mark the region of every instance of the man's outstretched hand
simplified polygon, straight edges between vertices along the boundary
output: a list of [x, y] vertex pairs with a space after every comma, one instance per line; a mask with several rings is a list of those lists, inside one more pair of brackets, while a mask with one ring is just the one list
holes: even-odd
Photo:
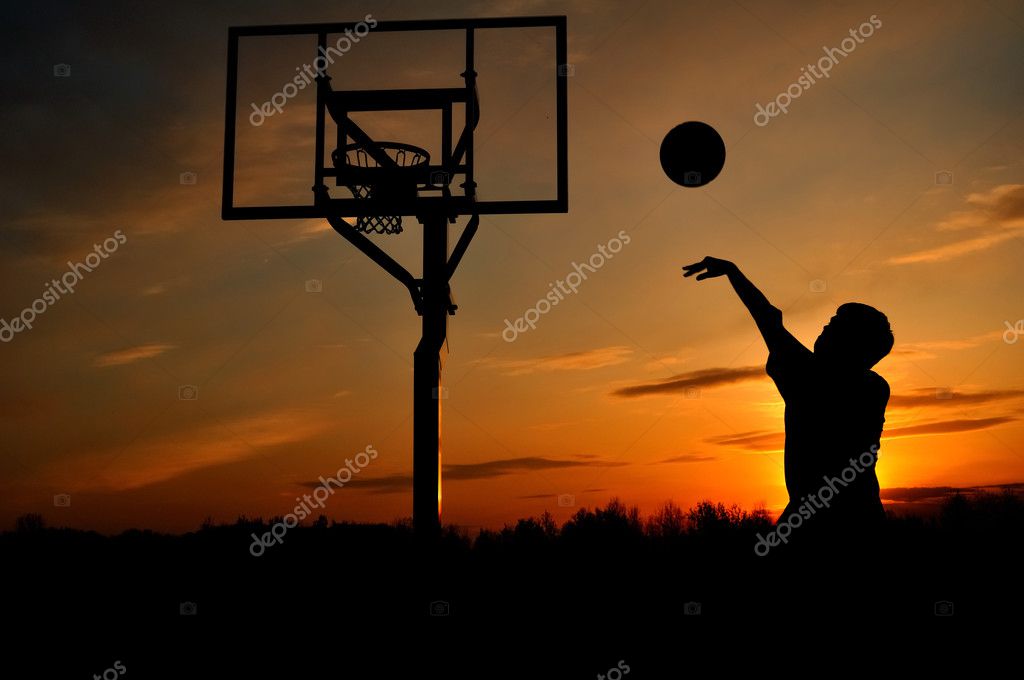
[[696, 274], [698, 281], [708, 278], [712, 278], [730, 274], [736, 272], [737, 268], [735, 264], [729, 261], [708, 256], [696, 263], [681, 267], [684, 271], [684, 277], [689, 277]]

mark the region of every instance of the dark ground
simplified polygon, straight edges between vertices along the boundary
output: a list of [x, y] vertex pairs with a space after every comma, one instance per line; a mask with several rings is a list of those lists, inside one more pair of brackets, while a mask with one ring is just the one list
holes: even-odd
[[[582, 510], [560, 528], [545, 516], [470, 538], [449, 529], [435, 547], [419, 546], [407, 525], [332, 524], [294, 528], [260, 557], [250, 555], [251, 534], [265, 532], [273, 522], [244, 520], [179, 536], [132, 530], [113, 537], [78, 530], [44, 528], [39, 517], [21, 517], [17, 530], [0, 535], [0, 554], [10, 586], [5, 607], [8, 622], [31, 637], [46, 630], [71, 640], [97, 639], [81, 654], [52, 661], [75, 661], [78, 678], [101, 673], [118, 659], [130, 669], [127, 680], [151, 676], [154, 653], [165, 670], [211, 644], [221, 658], [276, 660], [310, 637], [328, 636], [354, 655], [357, 648], [341, 641], [354, 634], [364, 650], [380, 640], [415, 635], [451, 647], [483, 635], [493, 640], [530, 639], [534, 642], [472, 677], [500, 677], [515, 664], [544, 649], [549, 674], [514, 677], [595, 677], [624, 660], [631, 670], [626, 678], [666, 677], [664, 653], [683, 664], [679, 642], [726, 630], [771, 631], [783, 628], [859, 627], [872, 633], [917, 627], [927, 630], [1017, 617], [1023, 603], [1024, 505], [1018, 496], [954, 497], [933, 518], [890, 518], [881, 538], [870, 547], [808, 545], [796, 531], [788, 544], [761, 558], [754, 554], [756, 535], [772, 528], [768, 516], [704, 503], [686, 512], [670, 508], [646, 520], [616, 501], [596, 511]], [[390, 654], [389, 663], [431, 664], [437, 655]], [[250, 637], [244, 651], [211, 643], [236, 632]], [[182, 677], [225, 677], [194, 670]], [[341, 677], [412, 677], [385, 673]], [[453, 671], [422, 677], [462, 677]], [[288, 645], [253, 642], [258, 637]]]

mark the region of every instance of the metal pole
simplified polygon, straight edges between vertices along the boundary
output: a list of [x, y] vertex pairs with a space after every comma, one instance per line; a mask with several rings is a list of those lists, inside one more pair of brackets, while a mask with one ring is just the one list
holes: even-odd
[[441, 491], [441, 401], [444, 396], [441, 381], [441, 350], [445, 341], [450, 300], [448, 290], [447, 258], [448, 254], [448, 220], [442, 215], [421, 218], [424, 233], [422, 292], [422, 336], [414, 354], [414, 434], [413, 457], [413, 521], [415, 533], [423, 539], [440, 535]]

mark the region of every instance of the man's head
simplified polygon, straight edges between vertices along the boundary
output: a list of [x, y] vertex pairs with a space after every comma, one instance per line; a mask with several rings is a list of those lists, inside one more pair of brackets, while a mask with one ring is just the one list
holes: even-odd
[[840, 306], [815, 342], [814, 347], [815, 354], [833, 363], [852, 368], [869, 369], [889, 353], [893, 346], [894, 338], [887, 317], [875, 308], [859, 303], [847, 303]]

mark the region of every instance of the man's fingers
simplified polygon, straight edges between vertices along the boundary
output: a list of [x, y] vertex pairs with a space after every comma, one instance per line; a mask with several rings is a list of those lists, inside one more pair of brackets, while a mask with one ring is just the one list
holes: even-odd
[[684, 276], [688, 277], [706, 268], [706, 266], [703, 262], [699, 262], [689, 265], [683, 266], [682, 268], [684, 271]]
[[696, 280], [700, 281], [714, 276], [712, 273], [706, 271], [698, 275]]

